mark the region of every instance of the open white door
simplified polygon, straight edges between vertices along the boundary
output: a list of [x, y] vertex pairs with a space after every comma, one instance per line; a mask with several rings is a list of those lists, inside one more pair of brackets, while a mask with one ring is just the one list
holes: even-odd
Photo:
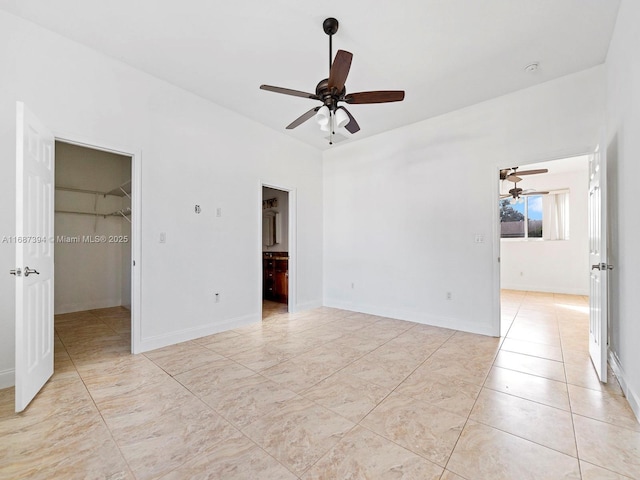
[[589, 224], [590, 274], [590, 312], [589, 351], [593, 364], [601, 382], [606, 383], [607, 379], [608, 329], [608, 284], [607, 280], [608, 272], [612, 267], [607, 263], [607, 199], [606, 156], [606, 144], [602, 141], [590, 157], [589, 166], [590, 171], [588, 208]]
[[11, 272], [16, 276], [16, 315], [15, 406], [16, 412], [23, 411], [54, 372], [54, 355], [53, 293], [54, 285], [54, 136], [18, 101], [17, 108], [16, 181], [16, 270]]

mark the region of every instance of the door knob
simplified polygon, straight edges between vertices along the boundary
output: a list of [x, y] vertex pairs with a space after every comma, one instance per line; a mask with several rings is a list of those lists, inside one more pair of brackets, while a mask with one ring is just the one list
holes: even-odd
[[27, 266], [26, 265], [24, 272], [24, 276], [27, 277], [31, 274], [38, 274], [39, 276], [39, 272], [35, 269], [31, 269]]
[[20, 268], [16, 268], [18, 269], [14, 269], [10, 270], [10, 274], [13, 275], [17, 276], [21, 276], [22, 272]]
[[598, 264], [596, 264], [592, 265], [592, 271], [593, 269], [604, 270], [613, 270], [614, 268], [614, 266], [610, 264], [602, 263]]

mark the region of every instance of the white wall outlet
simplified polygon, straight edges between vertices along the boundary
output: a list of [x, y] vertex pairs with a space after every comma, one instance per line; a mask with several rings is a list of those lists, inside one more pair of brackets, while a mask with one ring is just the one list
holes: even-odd
[[452, 300], [452, 292], [447, 292], [446, 295], [446, 299], [448, 300]]
[[166, 243], [166, 232], [160, 232], [159, 241], [159, 243]]
[[221, 217], [222, 215], [222, 208], [218, 207], [217, 209], [216, 207], [216, 217]]
[[355, 284], [353, 281], [351, 284], [351, 289], [355, 289]]

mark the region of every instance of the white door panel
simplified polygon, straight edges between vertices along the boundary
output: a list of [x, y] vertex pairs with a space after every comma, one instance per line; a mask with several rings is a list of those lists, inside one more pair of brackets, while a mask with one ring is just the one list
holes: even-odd
[[16, 317], [15, 408], [17, 412], [24, 410], [53, 373], [54, 348], [53, 311], [54, 267], [54, 137], [21, 102], [17, 103], [16, 173]]
[[608, 326], [608, 271], [610, 267], [607, 263], [607, 221], [606, 158], [606, 144], [602, 141], [590, 157], [589, 196], [588, 205], [589, 225], [590, 275], [590, 318], [589, 341], [589, 353], [598, 376], [604, 384], [607, 380]]

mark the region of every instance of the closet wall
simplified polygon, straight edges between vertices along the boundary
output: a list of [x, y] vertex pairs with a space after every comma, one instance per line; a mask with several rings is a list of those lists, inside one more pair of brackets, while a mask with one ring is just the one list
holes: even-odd
[[73, 191], [78, 190], [109, 192], [131, 180], [131, 158], [64, 143], [56, 142], [55, 287], [55, 314], [124, 305], [130, 306], [131, 229], [129, 221], [120, 215], [109, 216], [69, 213], [63, 212], [112, 213], [131, 206], [128, 196], [106, 195]]

